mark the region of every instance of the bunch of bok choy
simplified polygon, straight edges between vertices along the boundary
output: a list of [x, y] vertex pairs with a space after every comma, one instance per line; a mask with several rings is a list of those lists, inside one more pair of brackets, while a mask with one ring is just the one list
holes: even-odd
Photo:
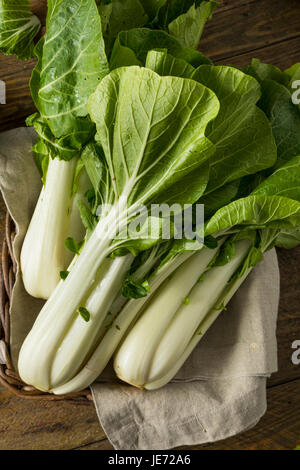
[[[205, 23], [217, 5], [215, 1], [199, 1], [171, 2], [164, 0], [154, 3], [142, 0], [106, 1], [84, 0], [49, 0], [46, 25], [46, 33], [34, 49], [34, 40], [40, 28], [40, 20], [30, 12], [30, 1], [0, 0], [0, 50], [6, 54], [15, 54], [21, 59], [38, 57], [38, 64], [34, 69], [30, 84], [33, 99], [38, 112], [27, 119], [27, 124], [34, 127], [38, 135], [38, 140], [33, 150], [42, 175], [43, 187], [26, 236], [21, 255], [21, 267], [26, 290], [35, 297], [48, 298], [65, 272], [74, 254], [78, 254], [80, 244], [86, 233], [78, 210], [83, 209], [86, 202], [84, 197], [91, 186], [79, 157], [84, 145], [93, 140], [94, 126], [87, 114], [87, 100], [100, 81], [109, 71], [107, 58], [110, 54], [119, 33], [134, 28], [139, 35], [139, 28], [146, 27], [145, 31], [159, 30], [159, 34], [183, 55], [188, 54], [195, 60], [203, 57], [201, 53], [194, 50], [198, 45]], [[126, 62], [126, 52], [118, 54], [118, 60]], [[83, 223], [87, 219], [83, 213]]]
[[[126, 240], [118, 249], [128, 249], [130, 253], [122, 257], [104, 261], [108, 268], [99, 271], [87, 293], [78, 298], [68, 314], [56, 307], [47, 313], [50, 322], [54, 322], [57, 314], [64, 322], [60, 338], [55, 330], [51, 341], [55, 340], [51, 355], [48, 355], [48, 348], [44, 350], [45, 362], [42, 363], [41, 350], [34, 361], [32, 348], [38, 351], [38, 344], [43, 337], [41, 327], [48, 329], [46, 318], [42, 319], [43, 310], [20, 352], [19, 370], [24, 380], [42, 388], [36, 373], [48, 366], [47, 379], [49, 388], [60, 394], [56, 386], [71, 389], [75, 386], [73, 380], [77, 381], [76, 389], [83, 387], [99, 375], [115, 350], [126, 328], [118, 324], [118, 316], [114, 324], [110, 327], [121, 303], [112, 301], [118, 296], [125, 273], [138, 251], [151, 248], [152, 240]], [[276, 148], [268, 120], [255, 104], [260, 96], [259, 85], [254, 79], [231, 67], [201, 66], [198, 71], [190, 68], [182, 61], [162, 52], [150, 51], [146, 63], [148, 69], [129, 68], [116, 70], [116, 77], [122, 72], [128, 74], [143, 74], [142, 84], [147, 76], [164, 81], [168, 80], [197, 86], [197, 81], [170, 77], [170, 68], [178, 71], [184, 69], [199, 75], [202, 67], [202, 82], [210, 77], [212, 88], [217, 91], [219, 112], [211, 124], [206, 127], [208, 137], [215, 141], [209, 160], [215, 174], [208, 192], [212, 193], [222, 186], [227, 187], [231, 181], [267, 168], [275, 163], [276, 157]], [[140, 98], [128, 101], [126, 96], [126, 107], [122, 104], [125, 93], [122, 80], [118, 86], [119, 97], [113, 99], [108, 95], [112, 103], [102, 115], [100, 111], [104, 98], [102, 87], [109, 81], [108, 76], [100, 84], [95, 95], [91, 99], [91, 117], [95, 115], [97, 128], [103, 132], [101, 142], [104, 152], [96, 146], [88, 145], [82, 155], [88, 173], [96, 188], [100, 187], [101, 202], [113, 203], [115, 191], [113, 185], [115, 178], [109, 176], [115, 167], [123, 170], [126, 159], [112, 165], [111, 159], [112, 151], [122, 156], [125, 151], [132, 157], [140, 144], [134, 127], [138, 121], [134, 113], [130, 129], [125, 128], [126, 132], [116, 132], [116, 123], [108, 127], [105, 113], [115, 117], [116, 110], [110, 110], [118, 98], [128, 116], [141, 105]], [[172, 184], [171, 188], [162, 192], [163, 202], [180, 202], [191, 203], [199, 200], [209, 186], [207, 172], [204, 164], [207, 157], [205, 148], [199, 149], [196, 138], [197, 152], [188, 154], [188, 161], [193, 164], [184, 178], [184, 173], [176, 185]], [[192, 255], [192, 251], [201, 247], [197, 241], [189, 241], [182, 243], [178, 240], [176, 253], [183, 252], [177, 258], [178, 265]], [[157, 256], [168, 253], [172, 257], [174, 252], [167, 243], [162, 243], [160, 250], [154, 254], [150, 249], [148, 271], [157, 260]], [[96, 230], [91, 227], [91, 235], [66, 280], [60, 286], [62, 292], [81, 259]], [[126, 318], [126, 324], [130, 324], [136, 305], [130, 300], [122, 313]], [[169, 265], [167, 269], [161, 270], [155, 282], [150, 282], [151, 293], [170, 272]], [[79, 305], [88, 311], [90, 316], [89, 320], [85, 325], [79, 313], [74, 317]], [[255, 126], [258, 138], [255, 143], [248, 129], [249, 123]], [[224, 172], [223, 165], [224, 160], [230, 161], [233, 168], [231, 174]], [[90, 360], [85, 368], [87, 358], [97, 356], [97, 366], [90, 367]], [[162, 64], [167, 77], [160, 78], [151, 68], [162, 71]], [[97, 161], [104, 157], [108, 167], [97, 168]], [[173, 134], [168, 134], [167, 145], [172, 146], [176, 140]], [[132, 135], [132, 140], [124, 145], [120, 136]], [[249, 151], [245, 159], [240, 143], [241, 139]], [[141, 286], [137, 285], [138, 295], [131, 284], [131, 293], [133, 297], [140, 295]], [[116, 181], [123, 180], [128, 171], [125, 167], [124, 173], [117, 174]], [[165, 132], [169, 132], [176, 124], [171, 120]], [[159, 146], [152, 147], [152, 141], [149, 135], [152, 151], [163, 151]], [[239, 112], [245, 112], [245, 119], [242, 123], [239, 118]], [[123, 115], [118, 114], [118, 127], [122, 121]], [[136, 301], [137, 305], [148, 298], [144, 297]], [[208, 256], [213, 257], [214, 251], [209, 249]], [[52, 296], [57, 303], [57, 290]], [[106, 222], [100, 217], [100, 227]], [[27, 354], [31, 356], [31, 362], [29, 367]], [[32, 378], [24, 374], [31, 370]], [[176, 261], [171, 266], [171, 272], [175, 269]], [[146, 158], [148, 144], [143, 151]], [[145, 96], [149, 96], [149, 89], [144, 91]], [[155, 166], [152, 162], [150, 166], [152, 173]], [[209, 109], [209, 103], [203, 103], [205, 108]], [[161, 115], [159, 122], [166, 124]], [[112, 149], [108, 146], [107, 141], [112, 142]], [[126, 179], [121, 187], [127, 187]], [[227, 97], [231, 97], [231, 102], [229, 106]], [[82, 382], [82, 377], [86, 372], [87, 376]], [[178, 184], [182, 189], [178, 194]], [[108, 131], [112, 133], [109, 141]], [[110, 93], [115, 93], [112, 86]], [[52, 298], [45, 305], [50, 305]], [[109, 77], [115, 76], [113, 71]], [[145, 183], [141, 186], [145, 191]], [[107, 291], [105, 285], [112, 290]], [[98, 123], [99, 115], [102, 121]], [[98, 111], [93, 114], [93, 109]]]
[[[227, 66], [215, 66], [196, 49], [205, 23], [217, 4], [212, 1], [142, 1], [49, 0], [45, 35], [34, 48], [38, 61], [31, 78], [31, 92], [38, 111], [26, 121], [35, 128], [38, 138], [34, 151], [44, 185], [23, 245], [21, 263], [25, 287], [32, 295], [48, 298], [20, 351], [18, 366], [21, 379], [39, 389], [59, 394], [82, 390], [97, 378], [119, 347], [115, 360], [115, 369], [118, 377], [139, 387], [157, 388], [170, 380], [266, 250], [273, 246], [294, 246], [299, 242], [300, 212], [299, 176], [300, 158], [299, 108], [291, 103], [292, 79], [298, 72], [297, 66], [284, 72], [255, 60], [243, 71]], [[191, 237], [178, 238], [183, 228], [175, 224], [175, 216], [185, 213], [187, 206], [195, 223]], [[151, 212], [152, 205], [176, 207], [171, 221]], [[198, 203], [204, 204], [205, 226], [200, 228], [195, 221]], [[138, 217], [141, 205], [146, 211], [145, 218]], [[18, 52], [13, 40], [8, 53]], [[164, 237], [166, 227], [169, 231], [169, 240]], [[22, 40], [22, 26], [17, 40]], [[32, 39], [28, 54], [33, 52]], [[0, 51], [3, 33], [0, 29]]]

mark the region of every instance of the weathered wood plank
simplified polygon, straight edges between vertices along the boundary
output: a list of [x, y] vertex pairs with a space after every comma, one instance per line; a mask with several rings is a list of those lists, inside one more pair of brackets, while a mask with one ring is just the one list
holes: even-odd
[[12, 395], [0, 386], [0, 450], [15, 449], [15, 450], [28, 449], [38, 450], [53, 449], [69, 449], [103, 439], [105, 436], [99, 425], [99, 422], [93, 404], [80, 402], [76, 403], [69, 401], [59, 402], [49, 402], [33, 400], [25, 400]]
[[297, 38], [286, 40], [280, 43], [274, 44], [245, 53], [236, 56], [223, 59], [219, 59], [215, 61], [215, 64], [233, 65], [237, 67], [243, 67], [250, 64], [252, 58], [257, 58], [266, 63], [272, 64], [284, 70], [300, 60], [300, 37]]
[[253, 51], [271, 44], [276, 44], [288, 39], [298, 37], [300, 42], [300, 3], [296, 0], [265, 0], [263, 1], [258, 1], [238, 7], [233, 10], [226, 10], [215, 15], [212, 21], [208, 22], [202, 39], [200, 43], [200, 49], [214, 60], [218, 60], [242, 54], [249, 51]]
[[280, 298], [278, 319], [277, 328], [278, 356], [278, 372], [273, 375], [269, 382], [269, 386], [288, 381], [293, 379], [300, 378], [300, 365], [293, 365], [291, 357], [294, 350], [291, 347], [293, 341], [297, 339], [300, 340], [300, 272], [299, 268], [300, 254], [300, 246], [292, 250], [285, 250], [281, 249], [277, 250], [280, 270], [281, 284]]
[[[300, 380], [277, 386], [269, 390], [268, 397], [268, 410], [259, 423], [253, 428], [246, 432], [231, 438], [211, 444], [199, 445], [200, 446], [181, 447], [178, 449], [203, 450], [287, 450], [294, 449], [300, 442]], [[90, 444], [80, 447], [80, 450], [105, 450], [112, 449], [110, 442], [106, 439], [98, 442], [94, 442]]]

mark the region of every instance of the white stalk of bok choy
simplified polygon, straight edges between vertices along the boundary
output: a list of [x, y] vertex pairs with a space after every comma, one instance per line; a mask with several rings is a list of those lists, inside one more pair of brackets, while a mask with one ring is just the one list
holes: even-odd
[[94, 126], [88, 118], [87, 101], [91, 93], [94, 92], [99, 82], [108, 72], [108, 67], [101, 30], [101, 20], [94, 0], [62, 0], [58, 2], [50, 0], [48, 4], [47, 21], [47, 29], [44, 37], [40, 40], [35, 49], [38, 62], [32, 74], [30, 85], [31, 91], [38, 113], [28, 118], [27, 123], [35, 128], [39, 139], [33, 149], [42, 170], [44, 184], [23, 244], [21, 259], [21, 266], [25, 288], [34, 297], [48, 298], [60, 280], [60, 271], [66, 270], [71, 259], [71, 254], [65, 246], [65, 238], [70, 237], [80, 242], [84, 236], [85, 232], [77, 205], [77, 199], [82, 200], [85, 192], [89, 188], [87, 177], [82, 169], [78, 183], [77, 192], [74, 192], [77, 164], [82, 148], [94, 136]]
[[[175, 300], [171, 304], [163, 301], [169, 295], [173, 300], [177, 295], [177, 285], [172, 279], [165, 282], [149, 302], [138, 321], [128, 334], [115, 357], [114, 365], [117, 375], [123, 380], [138, 387], [153, 389], [161, 387], [171, 380], [205, 333], [225, 307], [255, 265], [262, 260], [264, 252], [276, 244], [277, 237], [285, 230], [298, 231], [300, 223], [300, 157], [295, 157], [270, 176], [248, 197], [238, 200], [219, 210], [206, 224], [206, 235], [235, 232], [221, 247], [218, 255], [210, 265], [203, 272], [200, 282], [189, 281], [189, 267], [193, 261], [193, 257], [182, 266], [181, 282], [187, 284], [188, 295], [184, 303], [179, 291], [177, 300], [182, 302], [179, 308], [174, 308]], [[166, 322], [157, 319], [158, 312], [162, 319], [168, 318]], [[199, 252], [199, 256], [204, 255], [206, 249]], [[275, 195], [284, 193], [284, 197]]]
[[[149, 69], [138, 67], [125, 67], [113, 71], [103, 79], [89, 101], [89, 113], [97, 128], [96, 140], [103, 149], [102, 167], [104, 183], [100, 185], [102, 201], [113, 203], [103, 213], [72, 266], [65, 280], [61, 281], [41, 311], [31, 331], [25, 340], [20, 351], [18, 367], [20, 375], [24, 381], [42, 390], [52, 390], [74, 377], [54, 373], [59, 380], [52, 381], [52, 371], [55, 357], [67, 332], [76, 318], [82, 315], [99, 331], [103, 319], [109, 310], [106, 293], [115, 278], [119, 280], [120, 274], [118, 269], [103, 290], [97, 313], [92, 316], [85, 305], [89, 294], [97, 282], [97, 274], [108, 256], [119, 249], [134, 254], [150, 248], [161, 240], [162, 219], [149, 215], [137, 238], [136, 233], [130, 238], [131, 231], [129, 222], [134, 222], [137, 210], [142, 204], [149, 209], [149, 205], [167, 203], [192, 204], [201, 197], [208, 181], [208, 161], [214, 151], [214, 146], [205, 135], [206, 126], [219, 112], [219, 101], [212, 91], [192, 80], [173, 77], [161, 77]], [[128, 236], [124, 238], [124, 229], [129, 226]], [[79, 370], [83, 363], [76, 363]], [[81, 360], [87, 359], [83, 353]], [[113, 263], [121, 262], [114, 258]]]

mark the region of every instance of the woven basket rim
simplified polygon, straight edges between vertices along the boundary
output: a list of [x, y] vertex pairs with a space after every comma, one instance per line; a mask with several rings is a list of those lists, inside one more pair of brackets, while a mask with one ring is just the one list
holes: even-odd
[[29, 386], [23, 382], [14, 368], [12, 362], [10, 354], [10, 301], [15, 280], [16, 266], [13, 250], [13, 242], [15, 235], [15, 228], [14, 223], [8, 211], [7, 210], [5, 222], [5, 236], [2, 247], [0, 277], [0, 348], [5, 360], [4, 364], [0, 363], [0, 383], [8, 390], [14, 394], [23, 398], [30, 399], [38, 399], [52, 401], [58, 400], [89, 401], [92, 399], [90, 390], [86, 389], [82, 391], [64, 395], [56, 395], [41, 391]]

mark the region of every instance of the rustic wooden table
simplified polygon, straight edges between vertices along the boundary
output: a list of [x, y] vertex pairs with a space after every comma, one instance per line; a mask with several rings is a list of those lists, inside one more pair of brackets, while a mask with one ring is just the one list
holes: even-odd
[[[300, 60], [300, 0], [224, 0], [207, 26], [201, 44], [201, 50], [212, 58], [215, 63], [231, 64], [237, 66], [245, 66], [253, 56], [281, 67], [285, 68]], [[268, 411], [256, 427], [238, 436], [213, 444], [192, 447], [195, 449], [293, 449], [300, 441], [300, 365], [292, 365], [291, 356], [293, 351], [291, 347], [293, 341], [300, 338], [300, 247], [289, 252], [278, 250], [281, 278], [281, 295], [277, 333], [278, 343], [279, 371], [269, 380], [267, 393], [268, 399]], [[86, 403], [30, 401], [21, 399], [0, 388], [0, 449], [108, 449], [112, 448], [100, 426], [92, 403]], [[0, 56], [0, 79], [5, 80], [7, 87], [7, 104], [0, 107], [0, 131], [24, 125], [24, 118], [34, 110], [29, 91], [28, 81], [35, 61], [18, 62], [15, 58]], [[0, 204], [0, 240], [3, 240], [5, 207], [1, 199]]]

